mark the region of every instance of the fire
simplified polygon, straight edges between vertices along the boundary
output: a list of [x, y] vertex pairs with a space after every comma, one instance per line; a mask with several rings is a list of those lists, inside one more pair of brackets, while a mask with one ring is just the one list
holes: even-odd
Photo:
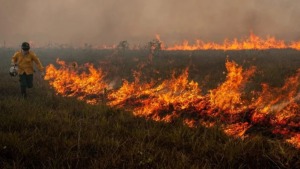
[[226, 81], [222, 84], [216, 89], [210, 91], [210, 101], [212, 105], [226, 112], [231, 113], [237, 113], [242, 111], [246, 107], [243, 107], [243, 102], [241, 98], [243, 88], [245, 84], [255, 71], [255, 68], [253, 67], [247, 71], [243, 71], [242, 67], [238, 66], [236, 63], [227, 61], [226, 64], [226, 68], [228, 71], [227, 77]]
[[300, 148], [300, 134], [297, 134], [295, 135], [289, 139], [287, 139], [287, 143], [288, 142], [292, 144], [296, 146], [294, 147], [297, 147], [299, 150]]
[[[299, 106], [297, 102], [300, 98], [299, 90], [300, 74], [300, 68], [295, 75], [291, 77], [286, 80], [284, 85], [280, 88], [275, 88], [271, 89], [267, 84], [262, 84], [262, 93], [261, 91], [259, 95], [260, 95], [257, 99], [257, 100], [250, 106], [255, 108], [258, 113], [256, 113], [253, 117], [253, 121], [258, 121], [258, 120], [263, 118], [268, 115], [269, 115], [271, 111], [275, 116], [275, 118], [279, 121], [283, 121], [279, 119], [281, 119], [292, 118], [290, 117], [294, 116], [297, 111], [298, 108], [299, 111]], [[283, 117], [286, 116], [286, 118]]]
[[[77, 64], [75, 63], [68, 65], [63, 61], [57, 60], [57, 63], [61, 66], [58, 70], [51, 63], [47, 68], [45, 79], [49, 81], [50, 85], [54, 87], [58, 94], [65, 96], [72, 97], [76, 97], [80, 100], [84, 100], [90, 103], [97, 103], [101, 98], [99, 97], [107, 86], [107, 84], [103, 81], [104, 75], [101, 69], [95, 69], [93, 65], [89, 64], [85, 64], [84, 67], [77, 67]], [[89, 73], [80, 73], [82, 69], [87, 69]]]
[[[163, 81], [160, 85], [154, 85], [154, 83], [139, 84], [139, 80], [137, 79], [132, 83], [127, 82], [129, 81], [124, 81], [123, 85], [118, 91], [114, 92], [109, 95], [109, 99], [113, 101], [109, 102], [111, 106], [119, 106], [124, 107], [129, 101], [135, 104], [136, 106], [133, 111], [134, 115], [141, 116], [150, 117], [155, 120], [160, 121], [169, 121], [174, 117], [172, 116], [177, 116], [178, 109], [179, 110], [187, 109], [200, 99], [202, 98], [199, 87], [197, 82], [192, 81], [188, 81], [188, 68], [178, 77], [176, 77], [174, 72], [171, 79]], [[164, 117], [162, 110], [167, 110]]]
[[298, 50], [300, 50], [300, 41], [296, 42], [292, 42], [290, 46], [289, 44], [290, 48]]
[[256, 49], [260, 50], [273, 49], [283, 49], [290, 48], [298, 50], [300, 50], [300, 42], [292, 42], [288, 44], [282, 40], [278, 40], [274, 37], [268, 35], [266, 39], [260, 37], [256, 35], [252, 32], [251, 31], [249, 37], [239, 40], [236, 38], [232, 40], [225, 39], [222, 44], [220, 44], [213, 42], [204, 42], [203, 40], [199, 40], [199, 39], [195, 41], [195, 44], [191, 44], [186, 40], [185, 40], [180, 44], [174, 44], [176, 45], [169, 47], [163, 49], [167, 50], [243, 50]]
[[52, 65], [47, 66], [47, 73], [45, 78], [56, 91], [57, 93], [68, 97], [72, 96], [90, 103], [94, 104], [102, 102], [102, 97], [106, 97], [105, 102], [107, 105], [132, 111], [134, 115], [143, 117], [157, 121], [171, 122], [181, 120], [186, 125], [190, 127], [196, 127], [200, 125], [211, 127], [220, 124], [225, 133], [231, 136], [241, 138], [245, 138], [251, 135], [251, 131], [265, 130], [274, 135], [282, 135], [285, 140], [299, 148], [300, 132], [299, 133], [300, 121], [300, 108], [299, 104], [300, 94], [299, 92], [300, 70], [293, 76], [286, 79], [285, 84], [280, 88], [271, 88], [266, 84], [262, 84], [262, 91], [252, 91], [254, 94], [251, 102], [245, 98], [244, 87], [255, 73], [255, 68], [251, 67], [245, 70], [235, 62], [227, 60], [225, 64], [226, 65], [227, 73], [225, 81], [216, 88], [211, 90], [208, 94], [202, 94], [199, 84], [189, 78], [189, 70], [185, 69], [179, 75], [173, 72], [169, 79], [155, 81], [153, 79], [146, 82], [142, 80], [143, 74], [141, 71], [133, 71], [134, 79], [133, 83], [125, 79], [120, 88], [110, 89], [105, 94], [104, 91], [109, 87], [105, 81], [105, 76], [101, 69], [95, 69], [93, 65], [89, 64], [79, 67], [75, 64], [67, 65], [65, 62], [57, 60], [60, 67], [59, 70]]
[[244, 134], [246, 133], [245, 132], [252, 126], [247, 122], [243, 122], [245, 123], [237, 123], [225, 126], [224, 128], [224, 132], [229, 135], [231, 135], [235, 137], [237, 137], [244, 138], [248, 136]]
[[299, 103], [300, 95], [299, 91], [300, 85], [299, 87], [300, 77], [300, 68], [295, 75], [287, 79], [286, 80], [284, 85], [280, 88], [275, 88], [271, 89], [267, 84], [263, 84], [263, 89], [260, 95], [256, 101], [250, 106], [255, 108], [256, 110], [252, 117], [252, 120], [257, 123], [268, 123], [275, 128], [271, 131], [275, 134], [281, 134], [286, 135], [292, 137], [286, 141], [293, 144], [300, 149], [299, 143], [300, 139], [299, 138], [300, 133], [297, 132], [300, 126], [300, 107]]

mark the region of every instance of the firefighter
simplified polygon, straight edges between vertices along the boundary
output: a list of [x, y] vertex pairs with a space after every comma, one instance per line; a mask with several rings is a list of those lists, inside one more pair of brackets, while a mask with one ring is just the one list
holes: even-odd
[[13, 67], [17, 67], [17, 71], [19, 76], [19, 80], [20, 84], [21, 92], [22, 97], [25, 98], [27, 97], [26, 88], [32, 88], [33, 86], [33, 75], [34, 71], [33, 62], [34, 62], [41, 73], [42, 76], [44, 76], [44, 68], [41, 63], [39, 59], [36, 55], [35, 53], [30, 50], [30, 44], [27, 42], [23, 42], [21, 46], [21, 50], [16, 52], [13, 56], [12, 59], [12, 65]]

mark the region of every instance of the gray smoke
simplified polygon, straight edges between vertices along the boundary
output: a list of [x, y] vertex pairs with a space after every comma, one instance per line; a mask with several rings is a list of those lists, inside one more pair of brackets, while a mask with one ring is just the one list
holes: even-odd
[[273, 104], [270, 108], [270, 112], [278, 112], [280, 111], [292, 103], [292, 101], [297, 102], [300, 100], [300, 93], [299, 93], [289, 101], [283, 101], [274, 105]]
[[79, 45], [84, 43], [95, 44], [116, 44], [122, 40], [126, 40], [131, 44], [145, 43], [155, 38], [156, 33], [160, 35], [162, 40], [169, 44], [176, 42], [180, 42], [185, 39], [192, 42], [196, 39], [202, 39], [206, 41], [214, 41], [219, 42], [226, 38], [232, 39], [233, 37], [241, 38], [249, 35], [250, 29], [256, 34], [263, 37], [267, 35], [271, 35], [286, 41], [296, 40], [300, 40], [300, 23], [298, 18], [300, 18], [300, 0], [190, 0], [186, 1], [178, 0], [154, 0], [150, 1], [134, 0], [53, 0], [49, 1], [33, 0], [0, 0], [0, 43], [6, 41], [7, 45], [17, 46], [23, 41], [27, 41], [31, 40], [37, 44], [58, 43], [65, 43], [75, 45]]

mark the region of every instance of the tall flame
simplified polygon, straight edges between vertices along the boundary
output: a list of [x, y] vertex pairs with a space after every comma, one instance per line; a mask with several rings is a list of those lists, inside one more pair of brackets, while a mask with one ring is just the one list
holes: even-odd
[[227, 61], [226, 64], [226, 68], [228, 71], [227, 77], [226, 81], [222, 84], [216, 89], [210, 91], [210, 101], [212, 105], [217, 107], [226, 112], [231, 113], [237, 113], [243, 110], [246, 107], [241, 107], [243, 106], [243, 102], [241, 97], [244, 85], [253, 74], [255, 72], [255, 68], [253, 67], [247, 71], [243, 71], [242, 67], [238, 66], [236, 63]]

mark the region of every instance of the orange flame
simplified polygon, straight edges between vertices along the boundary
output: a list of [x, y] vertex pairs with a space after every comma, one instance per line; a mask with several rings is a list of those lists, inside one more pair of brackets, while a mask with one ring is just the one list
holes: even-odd
[[160, 85], [155, 86], [154, 83], [145, 84], [141, 84], [137, 83], [137, 80], [131, 84], [124, 80], [123, 86], [118, 90], [114, 92], [109, 95], [109, 99], [112, 100], [109, 105], [114, 106], [118, 105], [121, 106], [125, 106], [126, 101], [133, 99], [136, 103], [135, 104], [140, 106], [135, 107], [133, 112], [135, 115], [148, 117], [152, 116], [152, 119], [160, 121], [170, 121], [173, 116], [176, 116], [176, 113], [172, 114], [168, 114], [164, 117], [161, 117], [159, 110], [166, 109], [171, 113], [184, 109], [188, 108], [192, 104], [198, 100], [202, 98], [200, 94], [200, 90], [197, 83], [193, 81], [188, 81], [188, 69], [186, 69], [179, 77], [175, 77], [175, 73], [173, 73], [172, 78], [168, 80], [163, 81]]
[[267, 84], [263, 84], [263, 89], [258, 98], [251, 106], [256, 108], [255, 112], [252, 117], [252, 121], [258, 123], [264, 123], [268, 122], [270, 125], [274, 126], [273, 133], [287, 135], [291, 136], [291, 138], [286, 140], [290, 143], [293, 143], [295, 146], [300, 148], [299, 143], [299, 137], [300, 133], [295, 132], [300, 126], [300, 114], [299, 116], [300, 108], [299, 102], [300, 98], [299, 88], [300, 78], [300, 68], [295, 75], [287, 79], [286, 80], [284, 85], [280, 88], [275, 88], [271, 89]]
[[[294, 145], [299, 148], [300, 132], [299, 133], [300, 121], [300, 109], [299, 102], [300, 96], [299, 92], [300, 70], [293, 76], [287, 79], [282, 88], [271, 88], [266, 84], [262, 84], [262, 92], [255, 92], [253, 100], [249, 101], [243, 98], [243, 88], [255, 72], [254, 66], [246, 70], [234, 62], [226, 60], [227, 77], [225, 81], [215, 89], [211, 90], [209, 94], [202, 95], [198, 83], [188, 78], [188, 69], [185, 69], [178, 77], [174, 71], [170, 79], [159, 81], [152, 80], [148, 83], [141, 81], [142, 72], [136, 70], [134, 73], [135, 80], [131, 82], [123, 79], [123, 85], [118, 89], [113, 89], [107, 92], [107, 105], [132, 110], [134, 115], [144, 117], [158, 121], [171, 122], [180, 119], [187, 125], [191, 127], [196, 127], [199, 125], [210, 127], [220, 123], [225, 133], [232, 136], [242, 138], [246, 138], [253, 128], [256, 130], [268, 130], [271, 134], [278, 135], [283, 135], [286, 141]], [[84, 67], [78, 67], [77, 64], [67, 65], [62, 61], [56, 60], [61, 67], [57, 69], [52, 65], [47, 66], [47, 73], [45, 78], [53, 86], [57, 93], [66, 96], [73, 96], [90, 103], [94, 104], [102, 101], [103, 91], [109, 86], [104, 81], [104, 74], [101, 69], [96, 69], [90, 64], [85, 64]]]
[[251, 127], [248, 122], [243, 122], [245, 123], [238, 123], [227, 125], [224, 126], [224, 132], [229, 135], [236, 137], [244, 138], [247, 137], [245, 134], [246, 131]]
[[[298, 92], [299, 88], [300, 74], [300, 69], [299, 69], [296, 75], [295, 75], [291, 77], [286, 80], [284, 86], [281, 88], [275, 88], [271, 89], [267, 84], [262, 84], [262, 91], [257, 99], [251, 106], [255, 107], [257, 111], [264, 114], [268, 114], [270, 112], [280, 112], [285, 110], [283, 109], [288, 109], [297, 105], [294, 101], [299, 100], [300, 95]], [[287, 114], [291, 115], [290, 113]]]
[[294, 147], [298, 147], [296, 148], [300, 149], [300, 134], [298, 134], [300, 133], [296, 134], [290, 138], [286, 140], [288, 141], [287, 142], [292, 144], [296, 146]]
[[105, 82], [103, 82], [104, 75], [101, 69], [95, 69], [93, 65], [87, 64], [83, 67], [88, 69], [88, 73], [80, 73], [82, 68], [78, 68], [76, 62], [71, 65], [66, 65], [64, 61], [57, 60], [57, 63], [61, 66], [60, 69], [56, 69], [51, 63], [47, 68], [46, 74], [45, 76], [45, 80], [49, 80], [50, 85], [54, 87], [58, 94], [70, 97], [75, 96], [80, 100], [84, 100], [90, 103], [95, 103], [99, 101], [99, 94], [102, 94], [107, 85]]
[[273, 49], [281, 49], [290, 48], [298, 50], [300, 50], [300, 41], [298, 42], [291, 42], [290, 44], [286, 44], [283, 40], [277, 40], [275, 37], [267, 36], [266, 40], [258, 36], [251, 32], [250, 31], [250, 36], [244, 39], [240, 40], [239, 41], [236, 37], [235, 39], [231, 41], [227, 39], [224, 40], [223, 44], [219, 44], [214, 42], [207, 42], [207, 43], [201, 40], [196, 40], [195, 44], [190, 45], [188, 41], [186, 40], [181, 43], [183, 44], [176, 44], [173, 46], [164, 49], [167, 50], [243, 50], [256, 49], [260, 50]]
[[227, 78], [225, 82], [216, 89], [210, 91], [210, 101], [212, 105], [217, 107], [226, 112], [231, 113], [237, 113], [242, 111], [246, 107], [243, 107], [243, 102], [241, 98], [243, 88], [245, 84], [255, 71], [254, 67], [248, 70], [243, 72], [243, 71], [242, 67], [239, 67], [236, 63], [227, 61], [226, 64], [226, 68], [228, 71]]

